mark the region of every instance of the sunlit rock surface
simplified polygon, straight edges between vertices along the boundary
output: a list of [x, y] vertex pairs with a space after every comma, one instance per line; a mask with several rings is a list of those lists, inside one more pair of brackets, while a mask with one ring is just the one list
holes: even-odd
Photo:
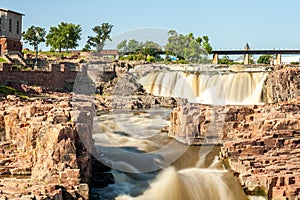
[[223, 145], [221, 156], [232, 170], [238, 176], [241, 184], [250, 190], [258, 190], [257, 187], [261, 188], [270, 198], [279, 197], [286, 197], [293, 198], [299, 194], [300, 188], [300, 120], [300, 98], [285, 102], [256, 106], [210, 106], [190, 104], [176, 108], [171, 114], [171, 120], [169, 132], [169, 136], [175, 138], [179, 141], [187, 144], [218, 145]]
[[294, 98], [298, 96], [300, 96], [300, 68], [298, 67], [289, 67], [277, 70], [276, 70], [268, 76], [264, 87], [264, 95], [265, 101], [272, 103], [273, 102], [279, 102]]
[[[0, 130], [2, 134], [0, 145], [0, 192], [0, 197], [7, 198], [34, 199], [87, 199], [89, 195], [89, 189], [88, 185], [90, 176], [91, 164], [91, 157], [88, 147], [82, 144], [82, 140], [91, 143], [91, 135], [88, 130], [80, 141], [79, 134], [79, 130], [86, 130], [92, 127], [92, 104], [88, 102], [75, 102], [73, 106], [68, 95], [60, 97], [32, 99], [7, 98], [0, 102]], [[84, 111], [80, 111], [80, 107], [84, 107]]]

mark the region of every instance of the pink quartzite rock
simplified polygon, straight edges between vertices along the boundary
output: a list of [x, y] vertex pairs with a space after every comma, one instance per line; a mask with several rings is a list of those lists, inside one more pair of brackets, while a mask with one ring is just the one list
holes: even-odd
[[223, 144], [220, 156], [231, 170], [237, 175], [239, 180], [249, 193], [256, 194], [260, 194], [258, 188], [264, 190], [269, 199], [296, 199], [300, 198], [300, 97], [286, 102], [274, 104], [247, 106], [213, 106], [194, 104], [187, 104], [174, 109], [170, 117], [170, 121], [169, 136], [177, 139], [178, 141], [189, 144]]
[[[93, 146], [92, 139], [92, 134], [93, 104], [89, 102], [77, 102], [78, 107], [71, 107], [68, 95], [65, 97], [46, 99], [40, 99], [23, 101], [15, 100], [0, 101], [0, 133], [5, 131], [4, 140], [0, 141], [0, 175], [5, 175], [7, 178], [0, 177], [0, 198], [41, 199], [88, 199], [89, 195], [89, 191], [88, 186], [90, 177], [91, 165], [92, 160], [89, 151]], [[79, 136], [78, 127], [80, 126], [85, 127], [85, 134], [82, 141]], [[22, 175], [23, 179], [10, 178], [10, 175]], [[86, 144], [90, 145], [88, 150], [83, 143], [83, 139]], [[70, 115], [75, 112], [79, 113], [76, 115]], [[78, 118], [83, 116], [84, 120]]]

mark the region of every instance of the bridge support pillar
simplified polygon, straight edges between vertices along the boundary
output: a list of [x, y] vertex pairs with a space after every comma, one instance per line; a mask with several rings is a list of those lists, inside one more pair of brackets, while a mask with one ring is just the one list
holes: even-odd
[[249, 65], [250, 63], [250, 55], [249, 54], [245, 54], [244, 57], [244, 63], [245, 65]]
[[276, 54], [276, 64], [278, 65], [282, 64], [282, 58], [281, 54]]
[[214, 54], [213, 57], [213, 64], [218, 64], [219, 59], [218, 58], [218, 54]]

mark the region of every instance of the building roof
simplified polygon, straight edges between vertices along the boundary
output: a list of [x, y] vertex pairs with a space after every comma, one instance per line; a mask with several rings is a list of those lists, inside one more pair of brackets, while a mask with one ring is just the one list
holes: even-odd
[[0, 8], [0, 11], [10, 12], [15, 14], [24, 16], [26, 14], [24, 14], [14, 11], [2, 8]]

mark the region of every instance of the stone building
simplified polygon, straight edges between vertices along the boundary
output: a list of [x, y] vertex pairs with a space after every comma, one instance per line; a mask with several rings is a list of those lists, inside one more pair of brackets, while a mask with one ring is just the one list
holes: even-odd
[[0, 8], [0, 54], [3, 55], [4, 53], [15, 52], [21, 52], [22, 50], [21, 36], [22, 34], [22, 18], [24, 14], [9, 10]]

